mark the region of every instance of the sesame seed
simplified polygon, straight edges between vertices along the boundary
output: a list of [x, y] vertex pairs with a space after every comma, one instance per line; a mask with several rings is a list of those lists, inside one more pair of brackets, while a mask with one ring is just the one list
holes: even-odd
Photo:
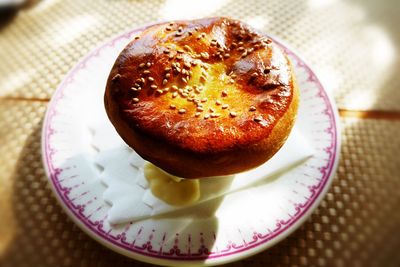
[[241, 56], [242, 57], [248, 56], [246, 55], [248, 54], [247, 51], [244, 51]]
[[238, 41], [238, 45], [243, 45], [244, 44], [243, 41], [240, 41], [239, 43]]
[[221, 115], [217, 113], [213, 113], [209, 116], [211, 116], [211, 118], [216, 118], [220, 116]]
[[237, 113], [233, 111], [231, 111], [230, 114], [231, 117], [236, 117], [237, 115]]
[[200, 81], [204, 83], [206, 81], [206, 77], [202, 75], [201, 77], [200, 75]]
[[201, 112], [205, 110], [201, 107], [197, 107], [196, 111]]
[[192, 61], [191, 64], [192, 66], [196, 66], [198, 64], [197, 61]]
[[162, 52], [165, 54], [169, 54], [171, 52], [169, 51], [171, 50], [167, 49]]
[[203, 52], [201, 53], [200, 54], [203, 59], [209, 59], [209, 54], [207, 52]]
[[164, 70], [166, 72], [168, 72], [172, 69], [170, 67], [166, 67]]
[[174, 36], [178, 37], [182, 36], [182, 33], [180, 32], [178, 32], [174, 34], [176, 35]]
[[138, 103], [139, 102], [139, 98], [134, 98], [132, 99], [134, 103]]
[[143, 74], [150, 74], [150, 71], [149, 70], [145, 70], [144, 69]]
[[252, 106], [249, 108], [249, 111], [256, 111], [256, 107]]
[[237, 47], [237, 43], [233, 42], [232, 42], [231, 46], [234, 48]]
[[224, 89], [221, 93], [222, 96], [225, 97], [228, 95], [227, 91], [225, 90]]
[[170, 31], [173, 29], [169, 26], [168, 25], [165, 29], [165, 30]]
[[150, 67], [152, 64], [149, 62], [147, 62], [146, 65], [146, 67]]
[[223, 106], [222, 104], [222, 109], [226, 109], [230, 106], [228, 104], [224, 104]]
[[184, 52], [184, 51], [179, 49], [179, 50], [176, 51], [180, 54], [183, 54]]
[[169, 54], [169, 59], [173, 59], [174, 57], [174, 55], [173, 54]]
[[158, 88], [157, 85], [151, 85], [151, 87], [150, 85], [151, 89], [157, 89]]
[[230, 56], [230, 54], [229, 53], [225, 53], [224, 56], [225, 58], [229, 58]]
[[112, 79], [112, 81], [114, 81], [122, 77], [121, 76], [120, 74], [116, 74]]
[[202, 114], [200, 112], [196, 112], [195, 115], [195, 117], [198, 117]]
[[239, 51], [244, 51], [244, 46], [243, 48], [242, 46], [237, 49]]
[[163, 93], [163, 90], [159, 89], [158, 90], [157, 88], [156, 93], [161, 94]]
[[154, 82], [154, 78], [150, 76], [149, 75], [148, 79], [150, 82]]
[[251, 77], [254, 78], [258, 76], [258, 74], [259, 73], [255, 72], [251, 74]]
[[188, 73], [186, 69], [182, 69], [181, 73], [184, 75], [187, 75]]
[[204, 119], [208, 119], [210, 116], [210, 114], [206, 114], [204, 117]]
[[164, 85], [168, 83], [168, 80], [166, 79], [164, 79], [162, 83]]
[[186, 109], [179, 109], [178, 113], [179, 111], [179, 114], [183, 114], [186, 113]]
[[177, 91], [176, 93], [175, 91], [172, 95], [173, 98], [176, 98], [178, 95]]
[[188, 62], [185, 62], [184, 65], [186, 68], [190, 68], [191, 66], [192, 65]]
[[184, 98], [188, 97], [188, 94], [187, 93], [183, 93], [180, 95]]
[[165, 76], [166, 78], [170, 78], [171, 74], [169, 73], [168, 72]]
[[187, 79], [182, 77], [181, 80], [185, 83], [189, 82], [187, 80]]
[[215, 104], [217, 105], [221, 105], [223, 103], [219, 100], [216, 100]]
[[216, 111], [212, 108], [209, 108], [209, 111], [213, 113]]
[[188, 45], [184, 45], [184, 47], [186, 50], [190, 50], [190, 47]]
[[201, 99], [202, 104], [203, 103], [207, 101], [209, 99], [205, 98], [202, 98], [204, 99]]
[[233, 77], [233, 79], [237, 77], [237, 75], [236, 74], [232, 74], [231, 77], [232, 79]]
[[141, 68], [145, 67], [146, 64], [144, 63], [140, 63], [142, 64], [139, 64], [140, 69]]
[[167, 87], [163, 89], [164, 92], [168, 92], [170, 89], [171, 88]]
[[170, 105], [170, 109], [176, 109], [176, 106], [172, 104]]
[[179, 89], [178, 88], [176, 85], [173, 85], [172, 84], [171, 89], [175, 91]]
[[255, 123], [256, 122], [259, 122], [263, 120], [263, 117], [262, 116], [258, 116], [254, 118]]

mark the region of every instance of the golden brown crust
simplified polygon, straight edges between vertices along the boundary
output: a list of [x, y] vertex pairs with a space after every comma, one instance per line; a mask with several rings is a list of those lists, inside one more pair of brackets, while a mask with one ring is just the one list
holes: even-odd
[[115, 63], [108, 80], [105, 97], [105, 104], [108, 116], [122, 138], [144, 158], [172, 174], [182, 177], [193, 178], [232, 174], [258, 166], [274, 155], [284, 143], [294, 123], [298, 104], [298, 90], [295, 83], [290, 62], [281, 50], [269, 39], [259, 34], [240, 22], [225, 18], [207, 19], [160, 24], [146, 29], [122, 51]]

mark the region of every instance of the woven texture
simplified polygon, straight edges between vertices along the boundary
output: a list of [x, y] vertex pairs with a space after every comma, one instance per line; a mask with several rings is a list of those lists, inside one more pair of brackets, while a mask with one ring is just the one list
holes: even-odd
[[[396, 29], [400, 23], [400, 5], [397, 0], [381, 1], [277, 1], [222, 0], [218, 1], [68, 1], [48, 0], [39, 2], [18, 12], [13, 18], [0, 28], [0, 266], [148, 266], [112, 252], [95, 242], [73, 224], [57, 203], [50, 189], [41, 163], [40, 144], [41, 125], [48, 100], [69, 69], [86, 53], [117, 33], [157, 20], [222, 15], [244, 20], [259, 28], [284, 40], [309, 62], [334, 96], [340, 108], [349, 109], [400, 111], [400, 78], [397, 74], [400, 64], [397, 51], [400, 47], [400, 32]], [[329, 192], [319, 207], [302, 227], [288, 238], [269, 250], [229, 266], [400, 266], [400, 189], [400, 140], [398, 136], [400, 121], [342, 118], [342, 153], [337, 175]]]

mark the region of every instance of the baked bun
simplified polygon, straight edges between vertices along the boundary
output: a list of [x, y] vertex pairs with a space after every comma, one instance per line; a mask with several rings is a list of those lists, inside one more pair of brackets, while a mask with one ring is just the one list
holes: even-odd
[[226, 18], [209, 18], [190, 21], [179, 21], [154, 25], [145, 29], [125, 47], [117, 59], [108, 78], [105, 95], [105, 105], [109, 118], [119, 134], [140, 156], [173, 175], [186, 178], [195, 178], [233, 174], [257, 167], [272, 157], [285, 142], [295, 121], [299, 98], [292, 68], [287, 56], [271, 39], [258, 33], [239, 21]]

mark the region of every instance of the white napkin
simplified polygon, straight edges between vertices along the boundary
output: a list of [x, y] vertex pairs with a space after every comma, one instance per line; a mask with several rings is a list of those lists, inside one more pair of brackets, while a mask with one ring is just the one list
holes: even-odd
[[[104, 112], [96, 116], [96, 120], [88, 124], [93, 135], [92, 144], [96, 151], [95, 162], [101, 169], [100, 178], [107, 188], [103, 196], [105, 201], [112, 206], [108, 212], [108, 219], [111, 224], [117, 224], [144, 219], [188, 207], [171, 206], [154, 196], [149, 188], [148, 184], [143, 172], [144, 160], [123, 142], [109, 121]], [[295, 126], [286, 142], [276, 155], [267, 162], [259, 167], [249, 171], [230, 176], [217, 177], [219, 179], [209, 178], [200, 180], [200, 198], [197, 204], [216, 198], [235, 191], [242, 190], [281, 172], [289, 169], [303, 162], [313, 154], [313, 149]]]

